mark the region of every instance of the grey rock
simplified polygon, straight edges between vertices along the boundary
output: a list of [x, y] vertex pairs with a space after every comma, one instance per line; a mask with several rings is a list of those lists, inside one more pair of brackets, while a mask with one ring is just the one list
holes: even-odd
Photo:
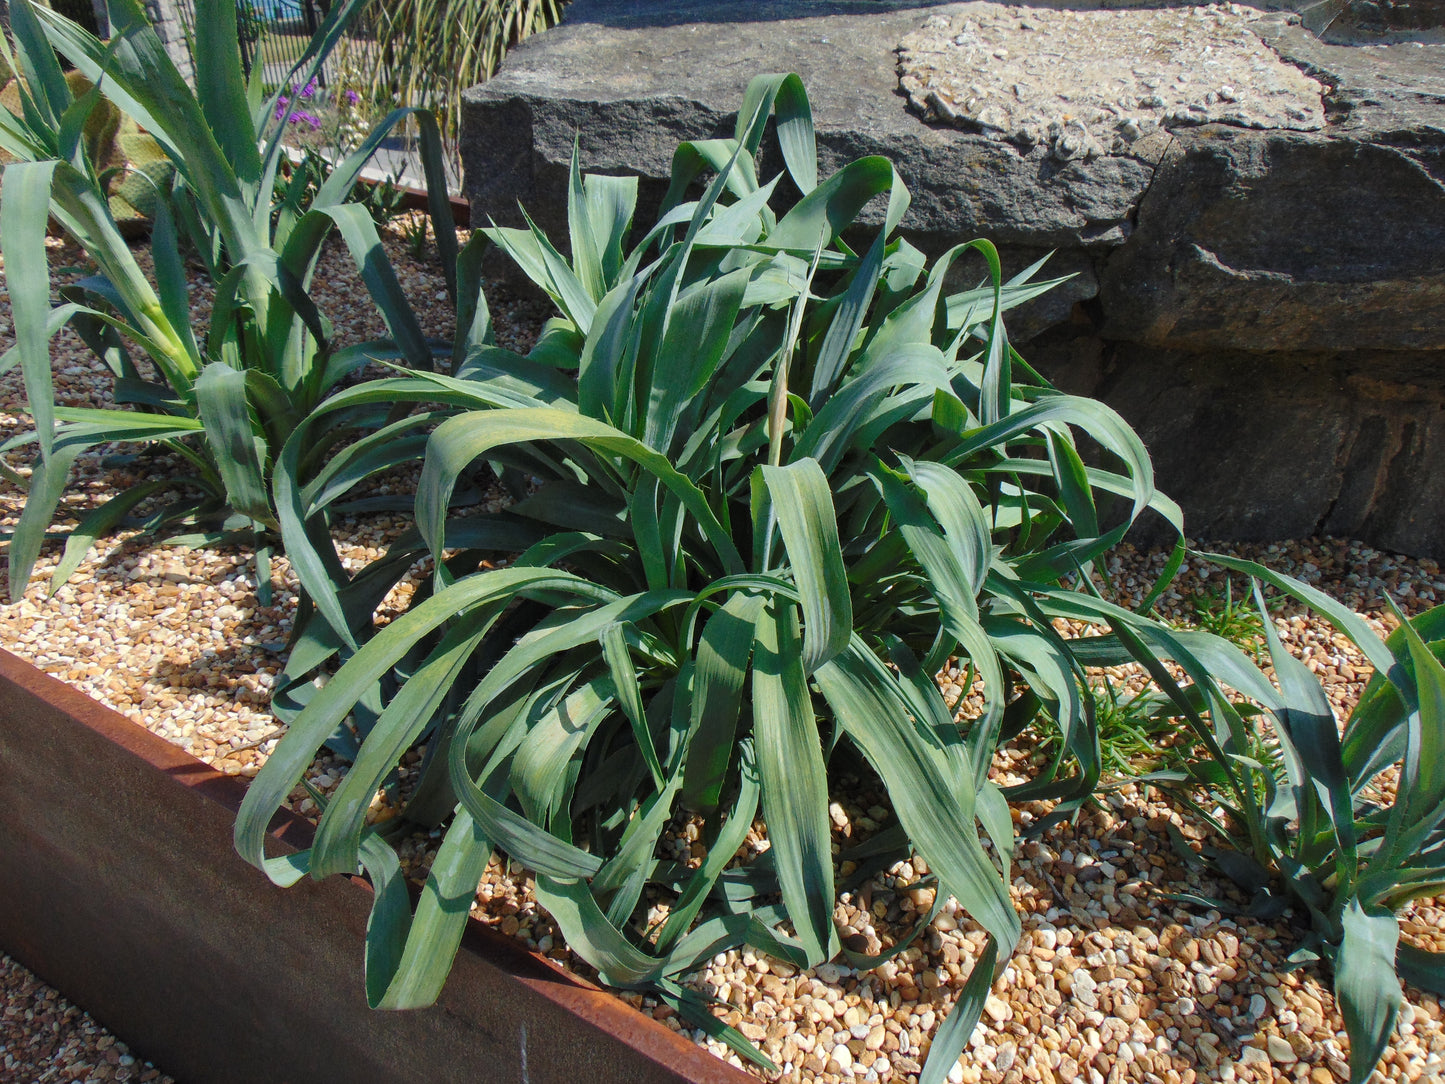
[[1259, 350], [1445, 349], [1445, 46], [1415, 44], [1357, 47], [1324, 44], [1299, 25], [1279, 21], [1264, 39], [1283, 56], [1332, 86], [1325, 104], [1334, 122], [1320, 134], [1275, 131], [1254, 133], [1219, 125], [1174, 131], [1128, 241], [1109, 257], [1101, 278], [1106, 336], [1175, 347]]
[[1190, 536], [1266, 541], [1317, 536], [1356, 537], [1383, 549], [1418, 555], [1441, 555], [1445, 528], [1445, 369], [1437, 352], [1250, 353], [1165, 351], [1139, 344], [1105, 344], [1085, 333], [1055, 331], [1032, 345], [1028, 358], [1065, 391], [1102, 398], [1134, 426], [1150, 450], [1159, 488], [1182, 502]]
[[1105, 336], [1175, 348], [1216, 348], [1262, 351], [1445, 349], [1445, 221], [1444, 146], [1418, 148], [1344, 138], [1277, 132], [1256, 134], [1219, 126], [1175, 132], [1128, 240], [1107, 258], [1100, 281]]
[[1120, 107], [1145, 111], [1151, 125], [1171, 114], [1184, 124], [1227, 122], [1255, 128], [1316, 129], [1323, 127], [1322, 85], [1263, 45], [1253, 27], [1274, 28], [1278, 19], [1252, 7], [1217, 4], [1184, 7], [1028, 8], [980, 1], [958, 6], [952, 20], [934, 16], [899, 43], [900, 84], [917, 114], [1017, 141], [1026, 121], [1042, 116], [1057, 124], [1074, 147], [1063, 148], [1059, 158], [1078, 158], [1080, 140], [1068, 127], [1090, 125], [1112, 148], [1116, 135], [1127, 141], [1137, 138], [1138, 120], [1120, 112]]
[[882, 2], [683, 2], [662, 7], [615, 0], [573, 0], [567, 22], [512, 51], [498, 76], [465, 94], [463, 155], [474, 221], [520, 222], [518, 202], [550, 229], [564, 223], [566, 167], [576, 138], [586, 169], [639, 174], [644, 210], [662, 198], [675, 144], [683, 139], [731, 134], [732, 119], [750, 78], [764, 71], [796, 71], [810, 90], [823, 173], [865, 154], [885, 154], [892, 160], [914, 196], [906, 228], [929, 252], [977, 236], [1044, 247], [1109, 245], [1122, 241], [1152, 174], [1153, 143], [1123, 155], [1059, 161], [1048, 144], [1022, 148], [978, 134], [928, 126], [910, 113], [898, 87], [896, 44], [925, 20], [928, 10]]
[[[1000, 5], [901, 3], [881, 0], [572, 1], [566, 23], [512, 51], [500, 75], [465, 98], [463, 156], [474, 222], [521, 223], [520, 203], [559, 244], [565, 243], [565, 187], [574, 140], [586, 169], [640, 176], [639, 221], [647, 221], [666, 188], [672, 151], [680, 140], [730, 134], [743, 89], [761, 71], [795, 71], [810, 90], [823, 174], [866, 154], [892, 159], [914, 197], [902, 230], [930, 255], [982, 235], [1000, 244], [1007, 274], [1056, 249], [1046, 274], [1074, 273], [1067, 285], [1010, 316], [1011, 336], [1045, 361], [1062, 387], [1104, 397], [1140, 429], [1157, 460], [1161, 487], [1181, 502], [1193, 537], [1280, 538], [1329, 531], [1420, 555], [1445, 555], [1445, 412], [1445, 87], [1445, 17], [1403, 29], [1394, 4], [1352, 5], [1322, 42], [1294, 13], [1278, 12], [1249, 21], [1261, 71], [1282, 59], [1324, 90], [1310, 117], [1264, 129], [1230, 121], [1232, 103], [1247, 104], [1251, 87], [1242, 76], [1214, 79], [1209, 71], [1156, 73], [1138, 60], [1122, 72], [1118, 119], [1071, 125], [1049, 108], [998, 114], [938, 96], [968, 128], [917, 116], [900, 84], [898, 44], [924, 27], [947, 31], [1006, 67], [1023, 62], [1022, 46], [987, 42], [973, 11]], [[776, 150], [763, 145], [763, 175], [782, 170]], [[1043, 24], [1039, 14], [1021, 8], [1020, 23]], [[1304, 22], [1324, 28], [1311, 6]]]
[[[824, 172], [869, 153], [892, 159], [914, 196], [904, 230], [930, 254], [981, 234], [1001, 243], [1105, 255], [1100, 279], [1106, 336], [1175, 348], [1273, 349], [1445, 349], [1445, 45], [1340, 46], [1325, 44], [1283, 13], [1250, 20], [1246, 38], [1308, 73], [1308, 85], [1325, 84], [1330, 125], [1320, 133], [1181, 121], [1146, 131], [1133, 116], [1118, 128], [1139, 136], [1103, 147], [1083, 120], [1040, 121], [1032, 135], [1005, 142], [998, 131], [929, 126], [910, 114], [898, 82], [896, 44], [925, 28], [973, 41], [981, 32], [970, 11], [997, 19], [1002, 5], [982, 3], [905, 7], [893, 3], [798, 0], [647, 5], [627, 0], [573, 0], [568, 22], [512, 52], [502, 73], [466, 96], [464, 149], [468, 190], [476, 220], [519, 224], [522, 204], [551, 235], [564, 235], [566, 167], [576, 140], [586, 169], [639, 174], [644, 220], [663, 194], [678, 140], [727, 134], [744, 86], [756, 72], [796, 70], [810, 88]], [[1144, 85], [1162, 74], [1129, 67], [1127, 80]]]

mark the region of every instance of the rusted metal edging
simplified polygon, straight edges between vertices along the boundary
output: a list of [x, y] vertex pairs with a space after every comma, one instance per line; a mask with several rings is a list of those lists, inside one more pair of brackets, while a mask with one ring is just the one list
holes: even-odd
[[[375, 1012], [365, 1005], [361, 960], [371, 892], [361, 883], [341, 878], [280, 890], [235, 855], [230, 840], [244, 785], [0, 649], [0, 946], [186, 1084], [444, 1081], [741, 1083], [751, 1079], [665, 1027], [473, 920], [438, 1005], [415, 1012]], [[308, 846], [313, 826], [284, 813], [272, 823], [279, 848]]]

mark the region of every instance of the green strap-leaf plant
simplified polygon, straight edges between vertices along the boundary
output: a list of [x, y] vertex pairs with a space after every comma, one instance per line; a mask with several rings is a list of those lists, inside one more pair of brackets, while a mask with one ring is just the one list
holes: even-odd
[[[1030, 272], [1006, 283], [994, 246], [978, 240], [947, 254], [933, 270], [896, 231], [908, 207], [908, 190], [886, 159], [865, 159], [820, 179], [808, 100], [796, 76], [765, 76], [751, 86], [731, 138], [683, 145], [658, 223], [634, 230], [635, 184], [570, 170], [568, 257], [536, 228], [483, 230], [554, 301], [557, 313], [528, 357], [496, 347], [483, 322], [456, 345], [454, 374], [404, 374], [341, 392], [300, 423], [279, 455], [277, 517], [306, 596], [277, 705], [292, 728], [256, 779], [236, 824], [237, 848], [280, 883], [367, 866], [366, 803], [410, 745], [427, 742], [423, 778], [385, 834], [458, 816], [442, 844], [441, 869], [473, 870], [480, 848], [495, 846], [538, 873], [538, 893], [573, 947], [612, 984], [649, 989], [756, 1061], [762, 1056], [674, 983], [715, 953], [741, 944], [813, 965], [839, 952], [833, 916], [838, 886], [828, 808], [845, 746], [876, 773], [903, 825], [886, 854], [923, 856], [943, 887], [989, 930], [991, 951], [969, 983], [958, 1019], [972, 1019], [1021, 930], [1008, 896], [1012, 825], [989, 770], [1007, 702], [1023, 687], [1074, 752], [1094, 749], [1084, 673], [1037, 601], [1151, 507], [1179, 528], [1178, 508], [1156, 494], [1145, 448], [1113, 411], [1035, 382], [1006, 339], [1000, 314], [1039, 291]], [[367, 572], [344, 576], [326, 516], [373, 475], [413, 455], [427, 430], [413, 529]], [[390, 916], [400, 898], [379, 893], [373, 1004], [425, 1005], [454, 950], [462, 913]], [[353, 774], [327, 805], [313, 850], [280, 860], [265, 856], [265, 824], [326, 744], [354, 758]], [[416, 409], [416, 429], [394, 418], [396, 436], [339, 446], [311, 484], [295, 477], [331, 415], [371, 402]], [[952, 658], [984, 678], [983, 709], [956, 717], [928, 675]], [[408, 614], [383, 626], [372, 617], [388, 588], [421, 559], [434, 568]], [[457, 499], [490, 469], [517, 484], [519, 501], [489, 514]], [[794, 204], [774, 178], [760, 183], [755, 155], [769, 116], [776, 117]], [[1037, 795], [1081, 802], [1099, 773], [1094, 763], [1067, 777], [1059, 763], [1033, 783]], [[678, 816], [698, 817], [702, 860], [679, 865], [658, 848]], [[767, 829], [766, 856], [729, 870], [759, 814]], [[977, 261], [981, 286], [949, 297], [942, 272]], [[875, 199], [885, 206], [882, 229], [859, 245], [859, 216]], [[1082, 435], [1104, 448], [1105, 465], [1085, 467], [1076, 449]], [[473, 276], [460, 294], [463, 312], [486, 312]], [[1111, 502], [1123, 512], [1123, 527], [1099, 527]], [[952, 1032], [930, 1074], [958, 1053]], [[319, 693], [312, 678], [341, 664]]]
[[[334, 168], [303, 214], [289, 204], [279, 176], [285, 156], [285, 86], [312, 80], [362, 0], [337, 2], [279, 90], [265, 98], [258, 65], [248, 85], [242, 74], [234, 5], [225, 0], [197, 0], [198, 69], [194, 88], [182, 78], [137, 0], [109, 0], [110, 39], [107, 43], [35, 0], [19, 0], [10, 7], [13, 42], [0, 36], [5, 61], [19, 73], [20, 112], [0, 111], [0, 147], [11, 156], [0, 201], [0, 236], [18, 343], [0, 369], [20, 364], [34, 429], [4, 442], [0, 455], [34, 444], [36, 452], [23, 513], [10, 539], [9, 588], [13, 600], [24, 591], [77, 455], [102, 444], [139, 443], [182, 458], [187, 467], [146, 492], [146, 502], [170, 501], [164, 514], [137, 519], [132, 494], [122, 494], [67, 537], [72, 544], [49, 585], [53, 593], [82, 559], [98, 524], [158, 524], [171, 531], [197, 528], [214, 540], [248, 532], [258, 544], [258, 569], [279, 537], [270, 481], [282, 448], [300, 421], [373, 354], [385, 361], [397, 352], [411, 367], [435, 368], [452, 348], [428, 342], [397, 281], [370, 216], [350, 201], [366, 161], [388, 132], [410, 115], [421, 127], [438, 247], [454, 294], [458, 250], [443, 180], [435, 120], [423, 111], [402, 108], [386, 118], [358, 152]], [[157, 193], [149, 276], [115, 222], [108, 196], [114, 173], [95, 161], [79, 133], [103, 97], [157, 141], [175, 169], [172, 186]], [[326, 239], [338, 233], [391, 333], [393, 345], [372, 349], [337, 343], [308, 291]], [[49, 342], [65, 326], [73, 326], [114, 376], [114, 408], [68, 416], [54, 405]], [[44, 240], [47, 220], [56, 222], [98, 269], [53, 297]], [[199, 264], [216, 292], [208, 329], [193, 329], [189, 277]], [[337, 433], [379, 426], [387, 411], [372, 406], [326, 416]], [[58, 53], [82, 74], [94, 89], [76, 98], [60, 73]]]

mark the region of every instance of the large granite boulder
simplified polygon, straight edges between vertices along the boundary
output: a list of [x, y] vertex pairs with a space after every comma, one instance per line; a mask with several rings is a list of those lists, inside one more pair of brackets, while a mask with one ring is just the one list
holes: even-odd
[[1339, 20], [1230, 5], [1165, 7], [893, 3], [883, 0], [572, 1], [566, 23], [513, 51], [500, 75], [465, 98], [463, 156], [474, 221], [521, 222], [519, 203], [556, 239], [565, 239], [565, 181], [575, 140], [586, 169], [638, 174], [645, 208], [662, 197], [677, 141], [728, 133], [744, 86], [759, 71], [798, 71], [811, 92], [823, 171], [870, 153], [892, 158], [915, 197], [903, 229], [931, 253], [980, 235], [996, 240], [1013, 268], [1053, 249], [1053, 267], [1075, 277], [1010, 322], [1015, 337], [1060, 383], [1107, 399], [1140, 428], [1156, 457], [1161, 484], [1184, 505], [1193, 535], [1271, 539], [1328, 531], [1417, 554], [1445, 556], [1445, 210], [1445, 46], [1430, 4], [1348, 4]]
[[1320, 133], [1246, 129], [1223, 125], [1176, 128], [1139, 208], [1129, 242], [1110, 254], [1101, 284], [1105, 336], [1181, 348], [1215, 348], [1259, 351], [1445, 349], [1445, 46], [1326, 46], [1298, 25], [1285, 25], [1266, 39], [1282, 54], [1328, 82], [1329, 123]]

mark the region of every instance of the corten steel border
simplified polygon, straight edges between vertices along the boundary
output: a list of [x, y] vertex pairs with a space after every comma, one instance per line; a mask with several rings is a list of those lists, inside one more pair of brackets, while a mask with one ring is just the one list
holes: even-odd
[[[429, 211], [429, 197], [426, 189], [403, 185], [395, 185], [396, 190], [402, 194], [401, 205], [406, 210]], [[465, 198], [448, 196], [454, 224], [459, 228], [469, 228], [471, 219], [471, 205]], [[374, 186], [377, 182], [365, 180], [363, 182]]]
[[[477, 1081], [741, 1084], [751, 1079], [665, 1027], [472, 920], [460, 954], [437, 1006], [410, 1012], [374, 1012], [365, 1004], [361, 956], [371, 892], [360, 880], [337, 878], [279, 889], [235, 854], [230, 840], [244, 785], [7, 652], [0, 650], [0, 946], [186, 1084], [198, 1082], [326, 1082]], [[312, 825], [284, 812], [271, 823], [277, 851], [309, 845]]]

